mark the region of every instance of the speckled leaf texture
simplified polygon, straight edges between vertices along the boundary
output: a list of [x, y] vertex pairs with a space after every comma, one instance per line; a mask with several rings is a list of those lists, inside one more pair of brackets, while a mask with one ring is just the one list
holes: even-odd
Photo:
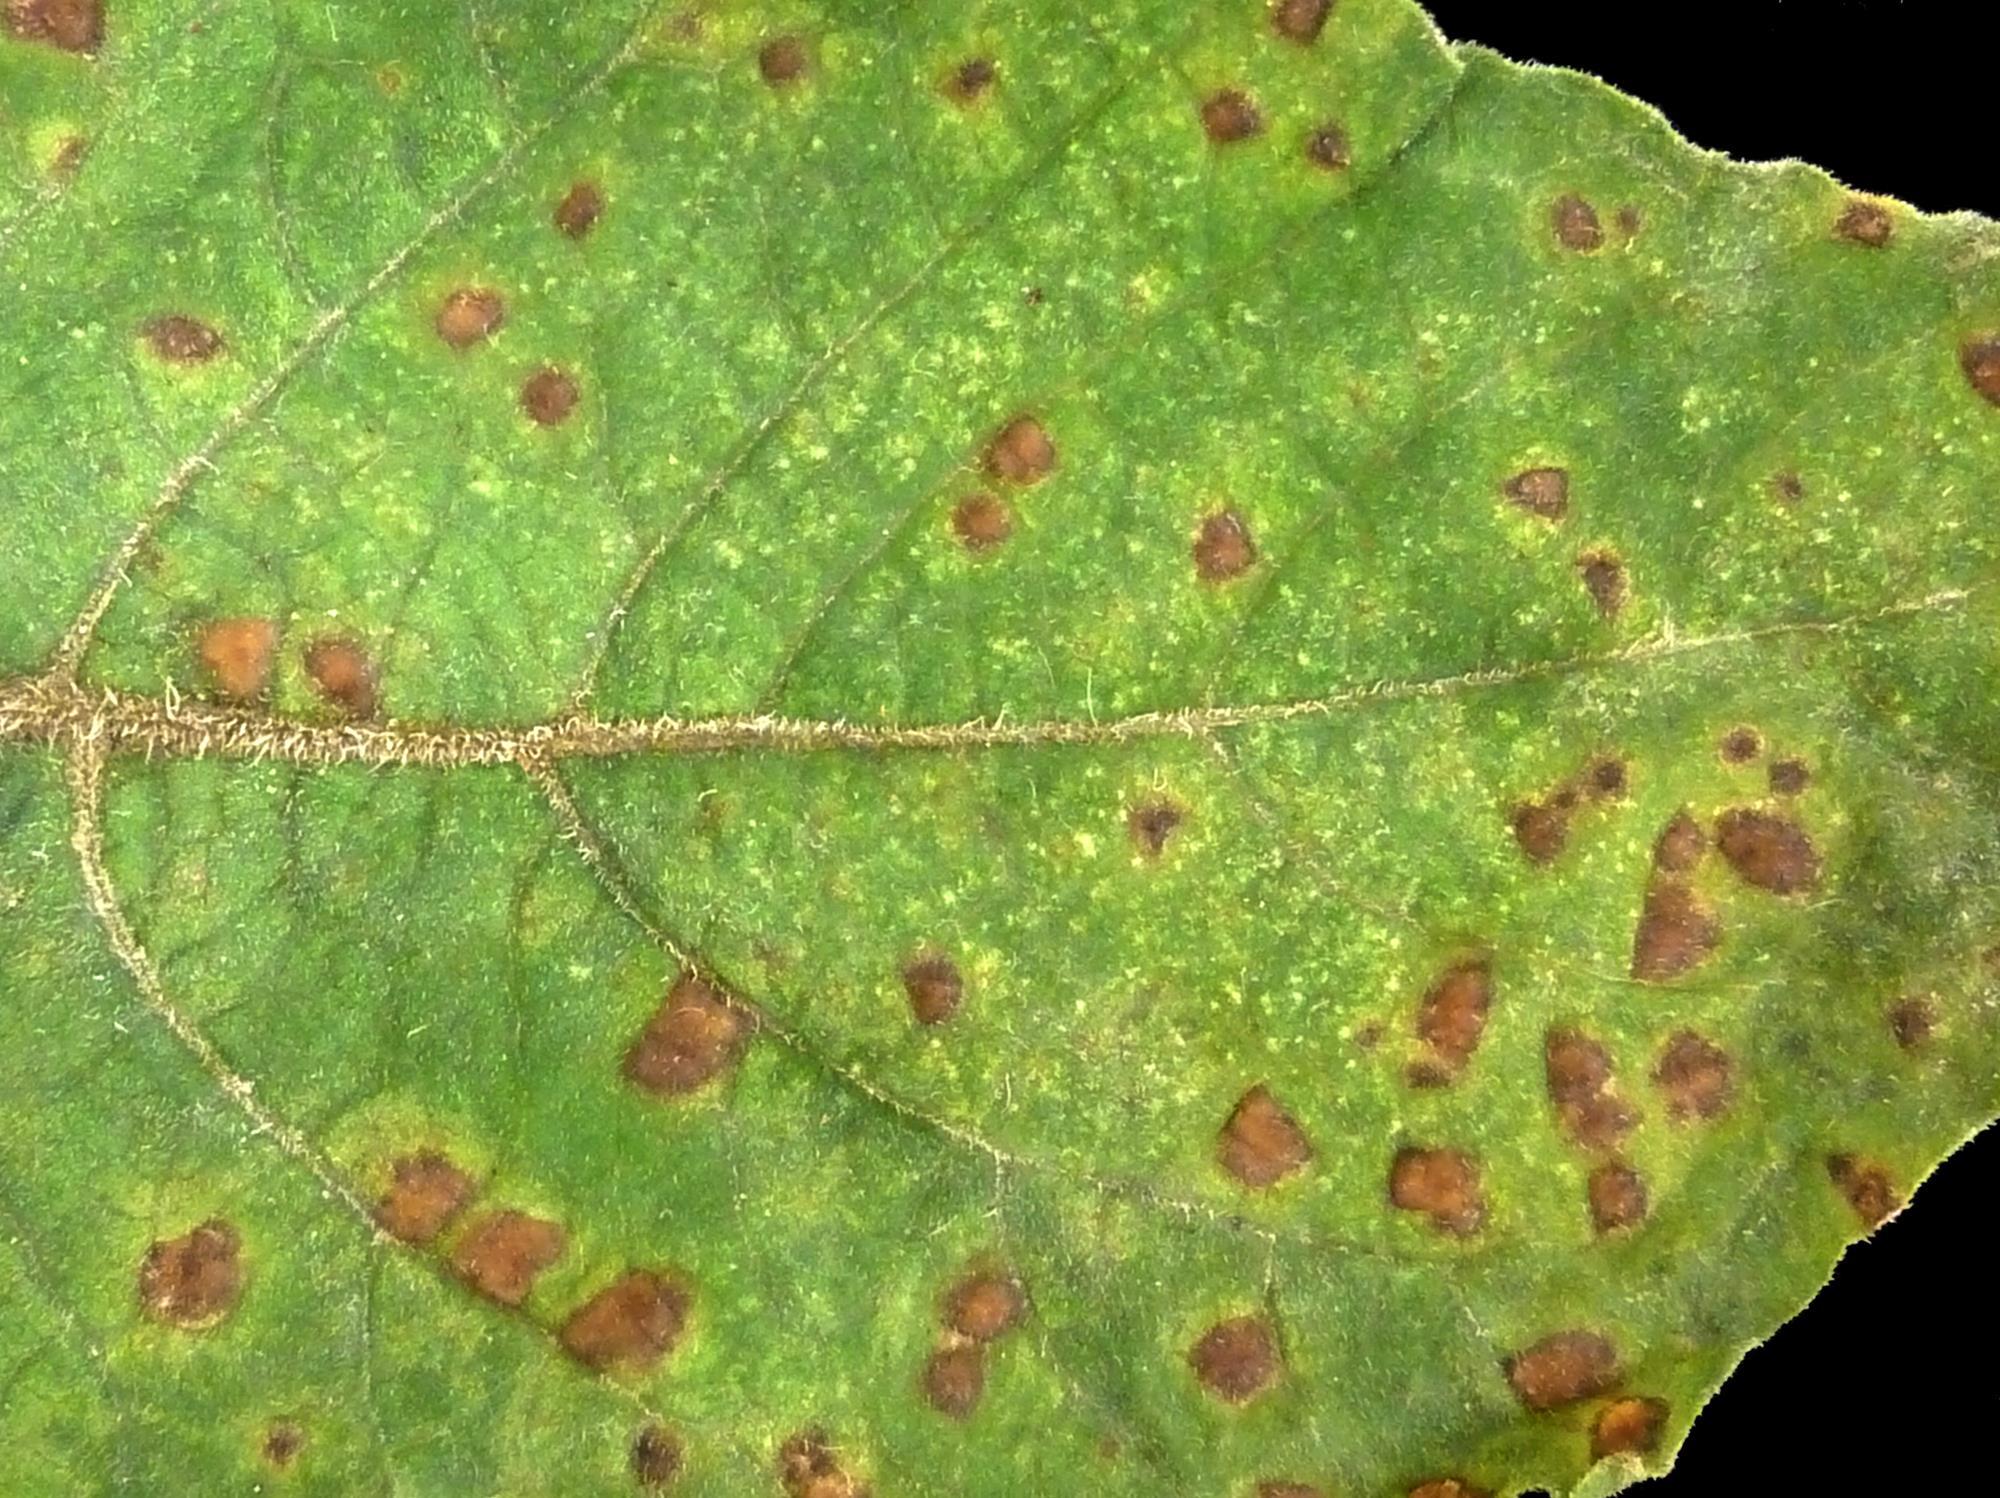
[[2000, 1104], [2000, 230], [1851, 193], [1811, 167], [1731, 164], [1597, 82], [1451, 44], [1406, 0], [466, 4], [0, 0], [0, 1489], [7, 1493], [1341, 1498], [1606, 1495], [1668, 1465], [1707, 1396]]

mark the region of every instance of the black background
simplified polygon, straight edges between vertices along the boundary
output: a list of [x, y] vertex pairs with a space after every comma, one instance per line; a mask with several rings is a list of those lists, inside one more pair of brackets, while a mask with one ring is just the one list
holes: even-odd
[[[1689, 140], [1743, 159], [1804, 158], [1857, 189], [1882, 193], [1931, 211], [1970, 209], [2000, 217], [2000, 66], [1982, 26], [2000, 12], [1975, 0], [1905, 3], [1811, 0], [1571, 6], [1503, 0], [1439, 0], [1428, 7], [1451, 39], [1484, 43], [1511, 57], [1586, 70], [1657, 106]], [[1633, 1498], [1864, 1498], [1868, 1495], [2000, 1494], [2000, 1287], [2000, 1134], [1989, 1132], [1939, 1170], [1908, 1211], [1848, 1254], [1827, 1290], [1797, 1319], [1749, 1357], [1699, 1419], [1671, 1476], [1640, 1486]]]

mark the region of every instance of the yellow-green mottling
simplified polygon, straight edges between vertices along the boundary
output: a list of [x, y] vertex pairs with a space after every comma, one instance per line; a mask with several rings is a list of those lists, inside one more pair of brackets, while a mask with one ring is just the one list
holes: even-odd
[[[10, 1495], [259, 1491], [337, 1494], [1109, 1495], [1490, 1491], [1606, 1494], [1667, 1462], [1715, 1385], [2000, 1102], [2000, 230], [1855, 196], [1808, 166], [1744, 167], [1700, 152], [1602, 84], [1448, 44], [1407, 0], [670, 3], [238, 6], [198, 0], [8, 0], [0, 24], [0, 1488]], [[610, 754], [609, 729], [658, 717], [721, 719], [705, 746], [660, 723]]]

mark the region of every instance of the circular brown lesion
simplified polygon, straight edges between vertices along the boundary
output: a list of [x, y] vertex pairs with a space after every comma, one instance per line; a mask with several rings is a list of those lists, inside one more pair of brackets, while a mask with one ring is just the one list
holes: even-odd
[[1216, 90], [1204, 98], [1198, 111], [1204, 133], [1211, 142], [1220, 145], [1234, 144], [1249, 140], [1260, 134], [1264, 128], [1263, 115], [1256, 103], [1248, 94], [1237, 88], [1225, 87]]
[[795, 86], [806, 79], [812, 68], [812, 53], [806, 38], [796, 33], [785, 33], [766, 39], [757, 52], [757, 68], [762, 79], [770, 88], [781, 89]]
[[140, 1263], [136, 1282], [140, 1309], [149, 1319], [184, 1330], [203, 1330], [221, 1321], [235, 1308], [243, 1291], [245, 1278], [240, 1234], [232, 1224], [219, 1218], [203, 1222], [178, 1237], [158, 1239], [150, 1245]]

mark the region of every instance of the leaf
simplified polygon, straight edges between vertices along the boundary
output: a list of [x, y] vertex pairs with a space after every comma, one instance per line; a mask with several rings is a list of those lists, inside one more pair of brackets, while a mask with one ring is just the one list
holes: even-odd
[[0, 1474], [9, 1493], [213, 1491], [792, 1494], [1603, 1494], [1667, 1465], [1706, 1396], [2000, 1101], [1994, 477], [2000, 470], [2000, 240], [1991, 224], [1853, 196], [1810, 168], [1726, 163], [1596, 82], [1449, 45], [1403, 0], [1190, 5], [361, 7], [13, 0], [0, 10], [0, 466], [10, 525], [0, 612]]

